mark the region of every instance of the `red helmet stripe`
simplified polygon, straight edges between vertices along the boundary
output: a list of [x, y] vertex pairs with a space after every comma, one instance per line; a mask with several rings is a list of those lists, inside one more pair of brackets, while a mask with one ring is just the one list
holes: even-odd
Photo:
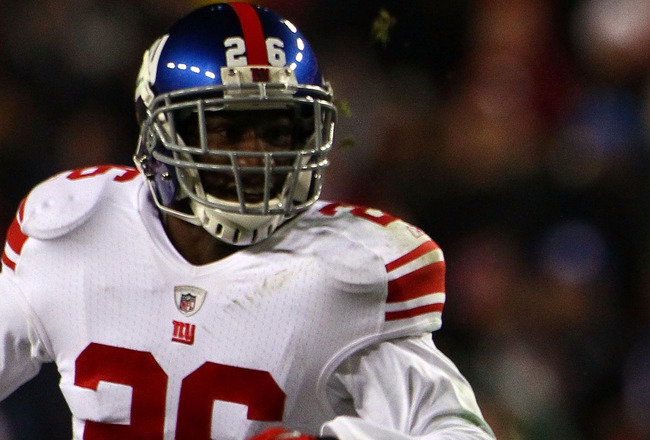
[[254, 7], [247, 3], [232, 3], [231, 5], [238, 16], [242, 29], [246, 47], [248, 63], [250, 65], [269, 65], [264, 35], [260, 20]]

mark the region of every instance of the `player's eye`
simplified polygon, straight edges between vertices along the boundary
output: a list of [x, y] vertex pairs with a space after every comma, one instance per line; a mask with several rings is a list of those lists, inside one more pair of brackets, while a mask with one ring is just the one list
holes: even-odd
[[211, 121], [208, 122], [206, 128], [209, 144], [209, 146], [213, 148], [216, 146], [224, 146], [232, 144], [238, 141], [241, 137], [243, 133], [241, 128], [240, 128], [228, 121], [224, 120], [219, 122]]
[[258, 136], [272, 148], [291, 148], [293, 145], [293, 128], [290, 123], [284, 122], [275, 123], [260, 127], [258, 131]]

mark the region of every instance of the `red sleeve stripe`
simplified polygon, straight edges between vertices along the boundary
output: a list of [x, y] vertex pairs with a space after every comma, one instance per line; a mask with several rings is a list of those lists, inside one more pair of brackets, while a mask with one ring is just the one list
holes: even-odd
[[423, 315], [435, 313], [442, 313], [444, 307], [444, 303], [436, 303], [410, 309], [391, 312], [385, 312], [385, 321], [391, 321], [412, 318], [417, 317]]
[[428, 265], [444, 261], [443, 253], [439, 247], [432, 242], [427, 242], [391, 263], [385, 266], [390, 270], [387, 272], [388, 276], [388, 281], [394, 280]]
[[246, 54], [249, 65], [269, 65], [266, 47], [265, 38], [260, 20], [254, 7], [247, 3], [231, 3], [230, 5], [236, 13], [239, 19], [241, 25], [246, 47]]
[[388, 312], [392, 312], [396, 311], [409, 309], [413, 309], [432, 304], [439, 303], [444, 303], [446, 297], [445, 293], [440, 292], [438, 293], [431, 294], [412, 300], [403, 302], [393, 303], [387, 303], [385, 309]]
[[18, 210], [17, 216], [12, 222], [7, 233], [7, 240], [2, 258], [2, 262], [8, 267], [13, 270], [15, 270], [16, 262], [18, 256], [21, 252], [24, 245], [28, 237], [22, 232], [20, 224], [24, 214], [25, 201], [23, 200]]
[[15, 271], [16, 263], [10, 259], [9, 258], [7, 255], [6, 250], [2, 255], [2, 256], [1, 260], [4, 265], [13, 271]]
[[19, 205], [18, 211], [16, 216], [19, 223], [22, 224], [26, 202], [26, 198], [24, 199], [23, 199]]
[[406, 264], [431, 251], [438, 250], [439, 248], [435, 242], [431, 241], [427, 241], [413, 250], [386, 265], [386, 271], [390, 272]]
[[28, 237], [22, 232], [21, 225], [24, 212], [25, 200], [20, 205], [16, 216], [10, 226], [7, 233], [7, 243], [16, 254], [20, 254], [23, 246]]
[[393, 280], [388, 281], [388, 292], [387, 301], [388, 303], [409, 301], [429, 294], [443, 292], [445, 291], [444, 279], [445, 273], [445, 264], [443, 260], [427, 265]]

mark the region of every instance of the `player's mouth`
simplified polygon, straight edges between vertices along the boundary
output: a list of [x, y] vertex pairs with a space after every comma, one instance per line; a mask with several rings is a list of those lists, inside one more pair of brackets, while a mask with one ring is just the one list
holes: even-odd
[[[202, 173], [202, 183], [204, 191], [216, 198], [233, 202], [240, 202], [236, 182], [233, 176], [222, 173]], [[264, 202], [265, 188], [265, 179], [263, 175], [259, 174], [241, 175], [242, 191], [246, 203], [256, 204]], [[271, 185], [269, 193], [269, 200], [278, 196], [282, 187], [282, 181], [281, 177], [276, 175], [271, 177]]]

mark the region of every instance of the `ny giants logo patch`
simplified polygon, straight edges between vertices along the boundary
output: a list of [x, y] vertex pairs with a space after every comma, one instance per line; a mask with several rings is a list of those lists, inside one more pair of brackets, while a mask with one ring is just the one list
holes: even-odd
[[172, 342], [178, 342], [189, 345], [193, 345], [194, 341], [195, 332], [196, 326], [195, 324], [186, 323], [178, 321], [173, 321], [173, 329]]

